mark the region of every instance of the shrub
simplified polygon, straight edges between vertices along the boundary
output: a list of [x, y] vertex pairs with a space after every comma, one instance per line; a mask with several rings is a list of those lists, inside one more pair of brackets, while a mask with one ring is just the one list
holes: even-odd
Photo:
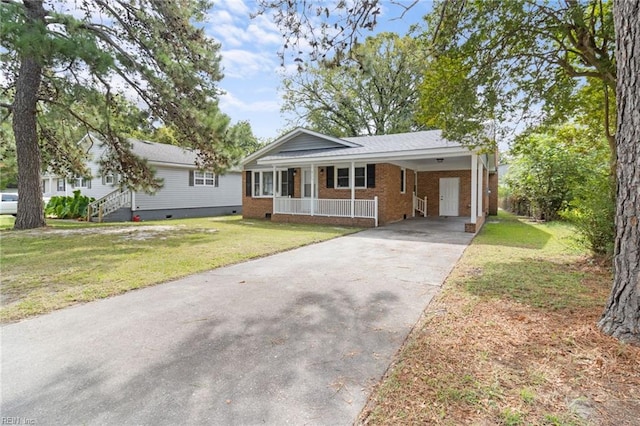
[[580, 233], [584, 242], [596, 254], [612, 257], [614, 248], [615, 234], [615, 188], [611, 178], [607, 176], [608, 170], [602, 170], [598, 173], [595, 173], [587, 179], [583, 183], [576, 191], [576, 198], [572, 201], [570, 209], [564, 212], [562, 216], [574, 224]]
[[96, 199], [82, 195], [80, 190], [73, 191], [73, 196], [55, 196], [50, 199], [45, 208], [45, 215], [48, 217], [53, 217], [61, 219], [72, 219], [85, 217], [87, 213], [88, 205]]

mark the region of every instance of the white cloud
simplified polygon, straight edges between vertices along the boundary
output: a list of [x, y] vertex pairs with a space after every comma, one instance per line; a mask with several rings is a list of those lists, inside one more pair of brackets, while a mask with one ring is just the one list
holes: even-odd
[[279, 102], [275, 100], [265, 100], [249, 102], [246, 102], [236, 97], [228, 92], [220, 97], [220, 109], [225, 112], [232, 110], [244, 112], [277, 112], [280, 108]]
[[246, 50], [236, 49], [222, 51], [222, 63], [224, 67], [224, 73], [227, 78], [234, 78], [245, 79], [263, 72], [269, 72], [275, 68], [275, 62], [271, 55], [267, 53], [257, 53]]
[[216, 6], [219, 6], [232, 12], [237, 15], [244, 15], [248, 16], [250, 12], [249, 8], [246, 5], [243, 0], [220, 0], [215, 3]]

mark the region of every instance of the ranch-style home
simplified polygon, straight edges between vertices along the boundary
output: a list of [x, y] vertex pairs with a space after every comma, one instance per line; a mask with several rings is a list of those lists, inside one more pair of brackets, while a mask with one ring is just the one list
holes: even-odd
[[497, 214], [497, 184], [496, 153], [487, 153], [444, 139], [439, 130], [423, 131], [389, 135], [336, 138], [299, 127], [243, 160], [243, 217], [248, 218], [267, 218], [279, 222], [315, 223], [372, 227], [387, 224], [416, 216], [443, 217], [466, 217], [465, 232], [475, 232], [479, 230], [488, 214]]
[[87, 164], [91, 175], [69, 179], [49, 173], [43, 175], [42, 185], [44, 197], [72, 195], [74, 190], [80, 190], [82, 194], [97, 199], [90, 207], [90, 220], [95, 221], [109, 221], [151, 220], [171, 218], [201, 217], [240, 213], [242, 209], [242, 182], [240, 170], [232, 171], [222, 175], [196, 168], [196, 153], [191, 150], [171, 145], [140, 140], [130, 139], [133, 153], [146, 160], [155, 170], [156, 177], [162, 179], [163, 186], [153, 194], [121, 188], [119, 176], [101, 174], [99, 160], [105, 153], [105, 148], [98, 137], [88, 134], [79, 141], [87, 154]]

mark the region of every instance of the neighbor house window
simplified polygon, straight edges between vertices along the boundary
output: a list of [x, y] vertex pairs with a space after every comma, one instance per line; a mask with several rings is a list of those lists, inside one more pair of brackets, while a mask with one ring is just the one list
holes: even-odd
[[[336, 168], [336, 178], [337, 188], [350, 188], [350, 168], [346, 168]], [[355, 167], [355, 188], [366, 188], [366, 167]]]
[[252, 173], [253, 185], [253, 197], [262, 197], [273, 196], [274, 192], [274, 171], [255, 171]]
[[212, 172], [194, 171], [194, 186], [216, 186], [216, 175]]
[[57, 191], [61, 192], [65, 191], [66, 187], [65, 179], [57, 179]]
[[77, 188], [91, 188], [91, 179], [87, 177], [77, 177], [73, 180], [72, 187]]
[[400, 183], [401, 181], [400, 189], [401, 193], [405, 193], [406, 191], [406, 169], [402, 168], [401, 167], [400, 174]]

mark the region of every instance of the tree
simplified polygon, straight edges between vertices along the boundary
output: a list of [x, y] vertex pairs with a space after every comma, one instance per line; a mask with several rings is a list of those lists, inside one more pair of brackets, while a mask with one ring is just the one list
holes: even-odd
[[616, 236], [614, 262], [614, 277], [612, 291], [599, 324], [603, 332], [625, 341], [640, 344], [640, 150], [640, 73], [640, 0], [615, 1], [614, 14], [616, 34], [617, 88], [617, 129], [616, 136], [618, 165], [617, 170], [617, 183]]
[[339, 137], [343, 136], [374, 135], [407, 132], [423, 128], [414, 120], [418, 98], [417, 88], [421, 81], [424, 59], [413, 39], [389, 33], [384, 33], [366, 39], [364, 43], [353, 46], [346, 59], [318, 61], [284, 80], [284, 102], [282, 110], [296, 115], [295, 124], [308, 126], [314, 130]]
[[581, 136], [581, 129], [570, 125], [560, 128], [542, 129], [543, 132], [527, 134], [518, 139], [512, 153], [516, 156], [510, 164], [509, 172], [506, 177], [506, 183], [509, 187], [513, 196], [527, 200], [532, 210], [531, 214], [539, 219], [554, 220], [558, 218], [559, 212], [567, 208], [572, 200], [579, 185], [590, 173], [589, 166], [592, 162], [586, 155], [578, 155], [581, 143], [577, 141]]
[[[611, 117], [609, 110], [615, 102], [614, 30], [610, 3], [606, 0], [573, 0], [551, 1], [529, 0], [443, 0], [434, 5], [434, 11], [426, 17], [427, 29], [423, 35], [424, 46], [434, 58], [425, 68], [426, 72], [421, 91], [421, 117], [424, 122], [442, 129], [450, 137], [457, 140], [476, 140], [484, 134], [485, 123], [515, 121], [522, 115], [529, 117], [536, 115], [561, 122], [574, 115], [576, 98], [587, 79], [602, 92], [604, 117]], [[616, 148], [610, 128], [612, 124], [605, 120], [600, 127], [608, 138], [612, 154]]]
[[[16, 145], [20, 199], [15, 227], [21, 229], [45, 226], [39, 177], [43, 157], [47, 158], [54, 169], [77, 169], [78, 148], [68, 135], [79, 128], [97, 133], [110, 154], [101, 164], [103, 171], [117, 173], [132, 187], [151, 189], [159, 186], [146, 162], [131, 153], [122, 121], [133, 119], [139, 123], [174, 126], [180, 142], [199, 151], [199, 166], [221, 171], [233, 164], [239, 154], [234, 142], [226, 137], [229, 119], [218, 110], [217, 101], [220, 91], [216, 85], [221, 78], [219, 45], [205, 36], [201, 23], [210, 4], [201, 0], [177, 0], [173, 1], [143, 0], [136, 2], [121, 0], [89, 0], [74, 3], [75, 11], [65, 2], [43, 4], [43, 0], [1, 0], [0, 5], [0, 50], [3, 76], [0, 94], [0, 104], [11, 116]], [[142, 107], [141, 115], [131, 114], [129, 99]], [[126, 117], [120, 121], [111, 117]]]

